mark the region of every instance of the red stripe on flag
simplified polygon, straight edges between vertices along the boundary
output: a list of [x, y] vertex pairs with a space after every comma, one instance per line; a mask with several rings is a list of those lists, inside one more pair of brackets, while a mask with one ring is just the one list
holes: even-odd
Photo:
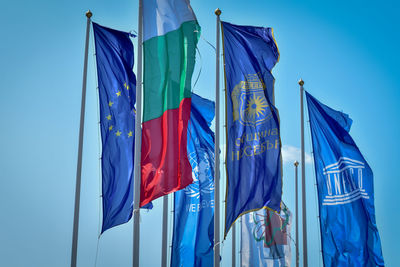
[[148, 121], [143, 123], [142, 132], [141, 185], [140, 208], [153, 200], [157, 198], [184, 188], [193, 182], [191, 166], [188, 159], [187, 150], [187, 130], [190, 117], [191, 98], [184, 98], [178, 108], [165, 111], [161, 117]]

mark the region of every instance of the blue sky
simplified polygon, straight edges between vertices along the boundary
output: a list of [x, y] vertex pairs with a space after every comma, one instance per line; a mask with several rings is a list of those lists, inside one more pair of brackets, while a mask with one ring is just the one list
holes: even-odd
[[[106, 26], [126, 31], [137, 30], [137, 1], [47, 1], [1, 0], [0, 23], [1, 40], [0, 45], [0, 111], [2, 124], [0, 134], [0, 266], [69, 266], [70, 257], [82, 79], [86, 10], [92, 9], [94, 21]], [[276, 105], [280, 112], [282, 139], [285, 150], [283, 199], [294, 212], [294, 178], [293, 159], [298, 158], [297, 150], [300, 146], [299, 97], [298, 79], [303, 78], [307, 90], [325, 104], [348, 113], [353, 120], [351, 134], [374, 172], [376, 218], [381, 237], [384, 257], [387, 266], [396, 266], [400, 216], [396, 204], [400, 202], [398, 168], [400, 145], [400, 111], [397, 104], [400, 99], [399, 68], [400, 31], [398, 25], [399, 4], [392, 0], [381, 3], [374, 1], [336, 1], [327, 3], [319, 1], [230, 1], [192, 0], [192, 6], [202, 28], [202, 37], [215, 45], [215, 10], [218, 6], [222, 11], [221, 19], [231, 23], [273, 27], [281, 56], [273, 72], [276, 79], [275, 87]], [[81, 209], [78, 260], [79, 266], [94, 266], [98, 247], [97, 266], [131, 266], [132, 248], [132, 222], [107, 231], [98, 242], [100, 196], [98, 109], [93, 54], [93, 38], [91, 37], [89, 57], [88, 84], [83, 163]], [[141, 266], [159, 266], [161, 255], [161, 202], [156, 200], [154, 211], [142, 213], [141, 244]], [[314, 170], [312, 164], [306, 164], [309, 266], [321, 266]], [[214, 100], [215, 52], [202, 38], [199, 45], [200, 54], [196, 74], [201, 68], [201, 75], [194, 91]], [[223, 266], [230, 266], [230, 236], [222, 246]], [[311, 154], [310, 133], [306, 126], [306, 152]]]

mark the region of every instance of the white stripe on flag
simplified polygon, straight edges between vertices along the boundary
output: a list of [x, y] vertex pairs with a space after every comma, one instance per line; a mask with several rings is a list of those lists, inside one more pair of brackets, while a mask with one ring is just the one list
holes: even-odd
[[143, 42], [154, 37], [159, 36], [165, 35], [167, 33], [178, 29], [184, 22], [196, 20], [195, 15], [190, 5], [189, 0], [143, 0], [143, 17], [144, 37]]

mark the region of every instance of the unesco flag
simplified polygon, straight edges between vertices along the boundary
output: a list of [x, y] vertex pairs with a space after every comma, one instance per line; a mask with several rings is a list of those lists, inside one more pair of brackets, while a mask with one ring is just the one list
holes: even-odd
[[207, 267], [213, 265], [214, 209], [214, 133], [210, 128], [215, 112], [215, 103], [211, 101], [192, 94], [191, 113], [187, 134], [188, 142], [188, 152], [190, 163], [192, 167], [192, 177], [194, 182], [184, 189], [174, 193], [174, 219], [171, 266], [184, 266]]
[[349, 133], [352, 121], [347, 114], [334, 110], [323, 104], [306, 92], [311, 129], [317, 182], [324, 266], [333, 267], [340, 266], [384, 266], [380, 240], [375, 218], [373, 183], [373, 173]]
[[227, 130], [228, 134], [226, 162], [227, 166], [227, 193], [225, 231], [225, 237], [235, 220], [244, 213], [268, 207], [273, 210], [279, 212], [282, 192], [281, 167], [281, 146], [278, 114], [277, 110], [273, 105], [273, 92], [274, 78], [270, 72], [279, 58], [279, 52], [273, 36], [271, 28], [235, 25], [222, 21], [223, 42], [225, 59], [227, 113]]

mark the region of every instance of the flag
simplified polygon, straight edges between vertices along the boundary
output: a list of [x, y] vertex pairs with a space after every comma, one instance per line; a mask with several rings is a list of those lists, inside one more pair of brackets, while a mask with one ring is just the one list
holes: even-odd
[[100, 110], [100, 123], [102, 142], [102, 155], [101, 159], [102, 173], [102, 190], [103, 216], [102, 233], [106, 230], [114, 226], [127, 222], [132, 217], [133, 203], [134, 131], [135, 127], [135, 98], [136, 78], [133, 72], [134, 57], [133, 46], [128, 33], [107, 28], [93, 23], [95, 42]]
[[289, 267], [291, 262], [290, 231], [291, 231], [292, 215], [288, 208], [283, 204], [279, 215], [276, 213], [268, 209], [263, 209], [245, 214], [242, 218], [241, 229], [241, 266], [246, 267], [256, 266], [265, 267]]
[[142, 170], [140, 207], [152, 200], [167, 194], [181, 189], [192, 183], [191, 168], [187, 153], [187, 129], [190, 116], [191, 98], [191, 78], [194, 70], [196, 46], [200, 35], [200, 29], [195, 16], [187, 0], [147, 0], [143, 2], [144, 36], [144, 100], [142, 134], [142, 156], [141, 160]]
[[334, 110], [323, 104], [306, 92], [312, 137], [318, 194], [323, 256], [324, 266], [384, 266], [380, 240], [375, 218], [373, 183], [373, 173], [349, 133], [352, 121], [347, 114]]
[[227, 113], [227, 153], [226, 157], [227, 169], [227, 195], [225, 223], [225, 236], [236, 219], [244, 213], [267, 207], [279, 212], [280, 208], [282, 190], [281, 167], [281, 147], [278, 112], [273, 103], [273, 90], [274, 78], [270, 72], [279, 58], [278, 49], [273, 37], [271, 28], [235, 25], [222, 21], [223, 42], [225, 59]]
[[213, 265], [214, 211], [214, 133], [210, 128], [210, 126], [215, 114], [215, 103], [192, 93], [192, 102], [191, 115], [189, 123], [188, 137], [188, 146], [189, 160], [192, 167], [192, 175], [194, 182], [184, 189], [174, 193], [174, 216], [173, 237], [171, 257], [171, 266], [186, 266], [207, 267]]

